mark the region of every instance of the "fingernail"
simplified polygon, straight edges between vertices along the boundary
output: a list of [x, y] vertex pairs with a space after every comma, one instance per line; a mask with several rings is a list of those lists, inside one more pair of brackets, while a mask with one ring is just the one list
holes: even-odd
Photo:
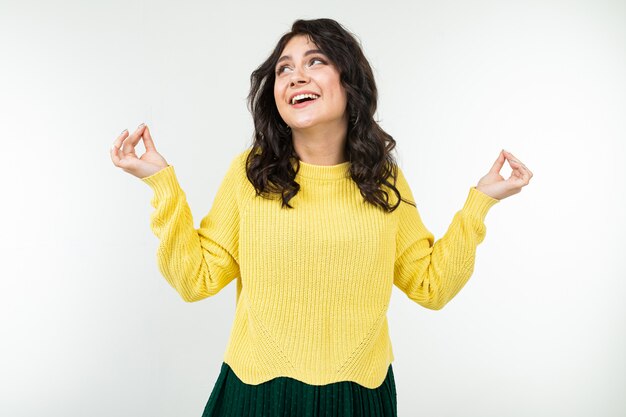
[[138, 127], [138, 129], [144, 126], [144, 123], [141, 123]]
[[127, 131], [127, 129], [124, 129], [120, 134], [120, 135]]

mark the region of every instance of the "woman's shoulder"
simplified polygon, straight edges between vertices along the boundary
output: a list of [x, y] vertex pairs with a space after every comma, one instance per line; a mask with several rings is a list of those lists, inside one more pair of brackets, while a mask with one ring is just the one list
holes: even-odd
[[228, 175], [236, 175], [240, 180], [243, 173], [245, 177], [246, 164], [247, 158], [252, 148], [248, 148], [246, 149], [237, 151], [231, 158], [228, 170]]

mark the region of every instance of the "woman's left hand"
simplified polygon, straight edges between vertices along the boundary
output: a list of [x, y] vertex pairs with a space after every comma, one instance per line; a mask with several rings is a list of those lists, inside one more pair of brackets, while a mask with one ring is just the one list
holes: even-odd
[[[507, 151], [503, 149], [487, 175], [481, 178], [475, 188], [493, 198], [500, 200], [520, 192], [522, 188], [528, 184], [533, 175], [531, 171], [520, 161]], [[512, 170], [511, 176], [505, 180], [499, 173], [504, 164], [504, 160], [508, 160]]]

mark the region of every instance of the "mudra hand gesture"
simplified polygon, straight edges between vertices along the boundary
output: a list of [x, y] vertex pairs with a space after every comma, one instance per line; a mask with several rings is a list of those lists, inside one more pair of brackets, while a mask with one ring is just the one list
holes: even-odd
[[[526, 186], [534, 174], [522, 163], [510, 153], [503, 149], [490, 170], [485, 176], [481, 178], [475, 188], [493, 198], [500, 200], [520, 192], [522, 187]], [[508, 160], [512, 170], [511, 176], [505, 180], [499, 173], [503, 165], [505, 160]]]
[[[114, 165], [139, 178], [145, 178], [169, 166], [166, 160], [157, 152], [148, 128], [143, 122], [135, 131], [132, 135], [128, 136], [128, 131], [124, 130], [115, 140], [111, 149], [111, 158]], [[141, 138], [143, 140], [146, 151], [140, 158], [135, 153], [135, 147]]]

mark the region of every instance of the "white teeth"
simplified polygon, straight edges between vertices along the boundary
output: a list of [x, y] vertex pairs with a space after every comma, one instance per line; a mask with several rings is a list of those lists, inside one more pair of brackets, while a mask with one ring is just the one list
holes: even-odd
[[297, 100], [299, 100], [305, 98], [309, 98], [316, 99], [320, 96], [313, 94], [299, 94], [301, 95], [294, 96], [291, 101], [291, 104], [295, 104]]

